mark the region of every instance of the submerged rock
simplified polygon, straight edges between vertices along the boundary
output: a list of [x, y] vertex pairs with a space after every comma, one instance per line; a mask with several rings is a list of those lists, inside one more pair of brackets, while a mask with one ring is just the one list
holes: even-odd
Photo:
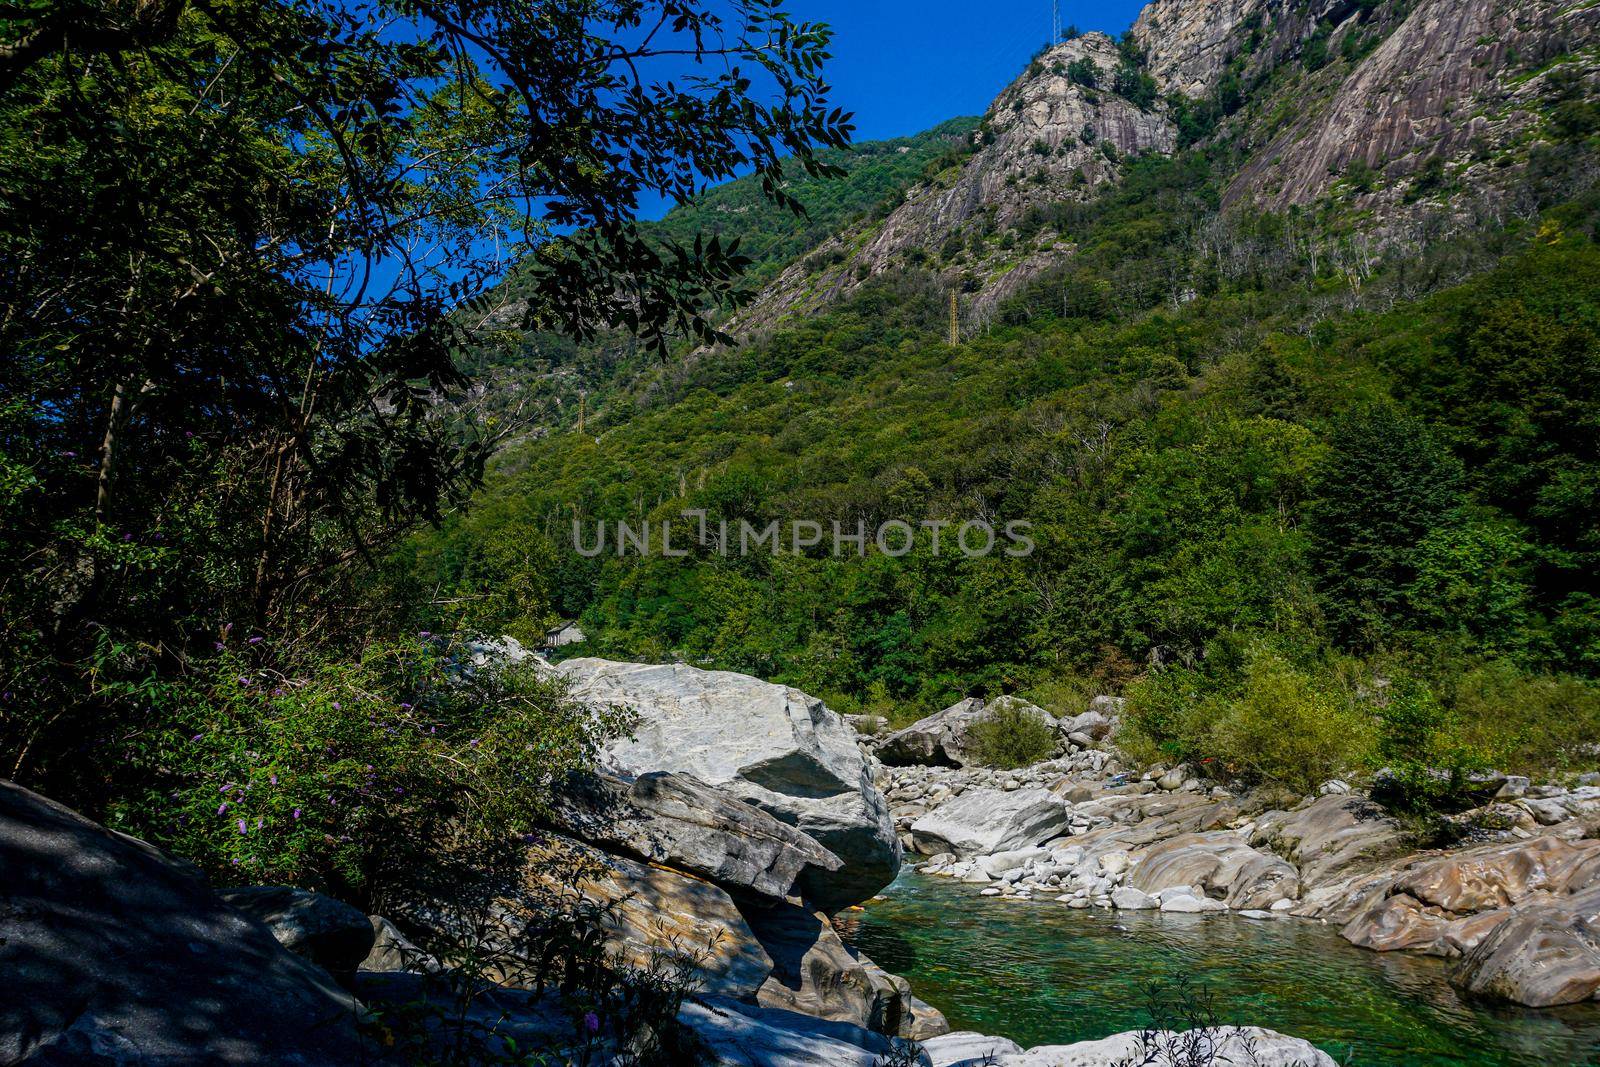
[[801, 888], [813, 899], [837, 907], [866, 900], [892, 881], [899, 869], [902, 853], [885, 800], [873, 781], [873, 767], [857, 745], [855, 730], [818, 700], [792, 688], [733, 673], [706, 671], [678, 664], [651, 665], [574, 658], [554, 668], [569, 683], [574, 697], [597, 705], [626, 707], [638, 715], [632, 737], [612, 742], [601, 755], [606, 767], [630, 777], [661, 771], [685, 773], [751, 803], [810, 836], [843, 862], [838, 871], [806, 878]]

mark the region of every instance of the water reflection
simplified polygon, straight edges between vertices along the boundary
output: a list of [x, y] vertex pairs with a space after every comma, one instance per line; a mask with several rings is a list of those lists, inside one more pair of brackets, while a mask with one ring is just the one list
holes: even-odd
[[944, 1011], [954, 1027], [1007, 1036], [1026, 1046], [1094, 1039], [1147, 1024], [1150, 985], [1169, 987], [1186, 975], [1211, 992], [1221, 1022], [1260, 1025], [1310, 1039], [1342, 1061], [1359, 1067], [1550, 1067], [1557, 1064], [1600, 1065], [1600, 1005], [1533, 1013], [1470, 1001], [1444, 982], [1442, 961], [1413, 956], [1369, 953], [1346, 944], [1332, 928], [1294, 920], [1255, 922], [1234, 916], [1073, 911], [1051, 901], [1019, 902], [977, 899], [974, 887], [908, 874], [849, 924], [846, 934], [879, 964], [910, 979], [919, 996]]

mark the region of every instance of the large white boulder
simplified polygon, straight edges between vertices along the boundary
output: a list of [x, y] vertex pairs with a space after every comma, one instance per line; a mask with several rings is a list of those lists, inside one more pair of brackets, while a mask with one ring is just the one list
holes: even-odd
[[931, 855], [946, 852], [965, 857], [978, 856], [1029, 848], [1066, 833], [1070, 820], [1070, 805], [1046, 789], [1019, 789], [1009, 792], [985, 788], [973, 788], [915, 820], [911, 828], [912, 839], [918, 852]]
[[1150, 1033], [1128, 1032], [1104, 1039], [1063, 1046], [1040, 1046], [1021, 1053], [1000, 1056], [994, 1061], [995, 1067], [1120, 1067], [1132, 1063], [1148, 1067], [1188, 1067], [1192, 1064], [1206, 1064], [1210, 1067], [1338, 1067], [1334, 1059], [1306, 1041], [1258, 1028], [1223, 1027], [1179, 1033], [1159, 1031]]
[[855, 730], [820, 701], [796, 689], [729, 672], [707, 671], [679, 664], [649, 665], [580, 658], [561, 662], [554, 671], [568, 682], [573, 696], [595, 705], [626, 707], [638, 717], [631, 737], [611, 743], [601, 755], [604, 766], [632, 777], [655, 771], [683, 772], [732, 793], [813, 837], [842, 861], [842, 869], [829, 873], [812, 867], [802, 874], [798, 888], [818, 905], [830, 910], [867, 900], [896, 877], [902, 857], [886, 801], [873, 783], [873, 768], [857, 746]]

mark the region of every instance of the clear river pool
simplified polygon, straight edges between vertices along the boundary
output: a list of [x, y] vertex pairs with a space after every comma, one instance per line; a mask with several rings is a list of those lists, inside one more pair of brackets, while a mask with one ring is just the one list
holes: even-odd
[[1350, 1067], [1595, 1067], [1600, 1064], [1600, 1004], [1538, 1012], [1471, 1001], [1447, 984], [1442, 961], [1398, 953], [1378, 954], [1351, 947], [1334, 928], [1299, 920], [1252, 921], [1232, 914], [1186, 915], [1072, 910], [1050, 899], [1020, 902], [979, 897], [976, 886], [906, 873], [876, 901], [845, 918], [846, 935], [878, 964], [909, 979], [916, 994], [944, 1012], [953, 1027], [1009, 1037], [1025, 1047], [1093, 1039], [1149, 1026], [1153, 987], [1170, 1002], [1184, 977], [1208, 997], [1218, 1023], [1262, 1026], [1310, 1040]]

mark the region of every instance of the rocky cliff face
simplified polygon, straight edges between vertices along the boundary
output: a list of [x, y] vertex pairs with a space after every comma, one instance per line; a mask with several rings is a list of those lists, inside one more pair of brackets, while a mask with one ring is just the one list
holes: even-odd
[[[1229, 187], [1227, 202], [1251, 201], [1275, 208], [1309, 204], [1331, 193], [1341, 181], [1363, 210], [1376, 212], [1380, 219], [1400, 212], [1404, 199], [1420, 200], [1412, 178], [1438, 159], [1439, 179], [1471, 190], [1515, 185], [1528, 147], [1546, 135], [1553, 87], [1563, 76], [1581, 80], [1592, 94], [1600, 67], [1593, 50], [1600, 37], [1600, 7], [1563, 0], [1422, 0], [1381, 41], [1337, 86], [1326, 106], [1311, 110], [1257, 150]], [[1353, 16], [1332, 35], [1333, 46], [1360, 29]], [[1351, 174], [1374, 172], [1354, 185]]]
[[1381, 244], [1439, 217], [1503, 214], [1507, 200], [1531, 199], [1529, 175], [1554, 131], [1559, 102], [1600, 94], [1600, 4], [1581, 0], [1153, 0], [1130, 31], [1161, 94], [1141, 107], [1113, 87], [1125, 55], [1109, 37], [1094, 33], [1043, 52], [988, 110], [967, 158], [914, 188], [885, 219], [838, 234], [789, 267], [732, 325], [735, 334], [756, 332], [850, 294], [871, 276], [906, 267], [931, 271], [943, 285], [959, 292], [964, 329], [982, 325], [1000, 303], [1075, 251], [1047, 222], [1049, 205], [1090, 199], [1121, 178], [1129, 156], [1177, 151], [1179, 139], [1174, 102], [1188, 97], [1191, 111], [1213, 121], [1206, 143], [1220, 162], [1224, 210], [1249, 205], [1274, 211], [1326, 203], [1342, 221], [1336, 228], [1376, 233]]
[[854, 290], [869, 276], [900, 266], [929, 264], [953, 285], [973, 294], [967, 310], [987, 308], [1070, 250], [1056, 247], [1053, 234], [1041, 231], [1019, 246], [1014, 231], [1033, 209], [1065, 200], [1086, 199], [1119, 177], [1126, 158], [1151, 152], [1170, 153], [1176, 148], [1176, 129], [1162, 101], [1142, 109], [1112, 88], [1123, 57], [1110, 37], [1095, 32], [1043, 52], [992, 104], [974, 138], [973, 152], [959, 165], [912, 189], [902, 204], [878, 224], [842, 233], [790, 268], [741, 319], [740, 326], [749, 329], [772, 324], [788, 313], [809, 311]]

